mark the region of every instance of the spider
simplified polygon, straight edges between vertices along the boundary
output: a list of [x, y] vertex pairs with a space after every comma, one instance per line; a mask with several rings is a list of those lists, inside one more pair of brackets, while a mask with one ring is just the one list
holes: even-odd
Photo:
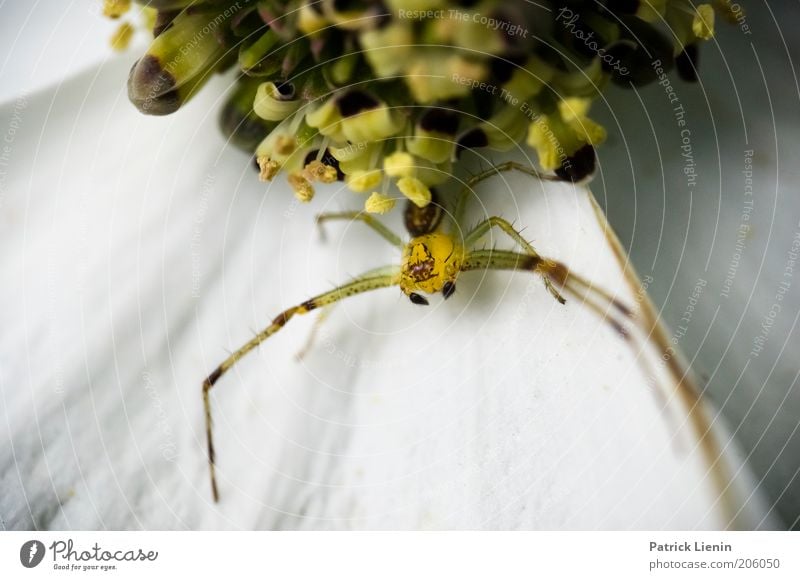
[[[361, 212], [322, 213], [317, 219], [319, 224], [331, 220], [355, 220], [363, 223], [401, 251], [400, 264], [369, 271], [344, 284], [287, 309], [277, 315], [269, 325], [228, 357], [203, 381], [202, 389], [206, 426], [208, 460], [213, 498], [216, 503], [219, 499], [215, 468], [215, 451], [212, 434], [212, 422], [209, 392], [220, 378], [244, 356], [279, 331], [295, 316], [333, 305], [342, 299], [382, 288], [397, 286], [415, 305], [428, 305], [430, 301], [423, 295], [441, 293], [445, 300], [455, 293], [457, 280], [461, 273], [478, 270], [522, 270], [540, 275], [547, 290], [559, 304], [566, 304], [561, 291], [577, 298], [607, 320], [624, 338], [628, 332], [617, 316], [632, 318], [631, 311], [610, 295], [569, 270], [564, 264], [540, 256], [511, 223], [497, 215], [486, 219], [462, 236], [459, 226], [462, 222], [470, 192], [475, 185], [499, 172], [517, 170], [539, 179], [556, 180], [539, 174], [534, 169], [515, 162], [506, 162], [474, 175], [468, 179], [456, 199], [455, 207], [445, 220], [445, 210], [435, 199], [422, 209], [408, 201], [404, 214], [404, 223], [410, 239], [407, 243], [371, 215]], [[493, 228], [499, 228], [522, 250], [475, 249], [476, 244]]]

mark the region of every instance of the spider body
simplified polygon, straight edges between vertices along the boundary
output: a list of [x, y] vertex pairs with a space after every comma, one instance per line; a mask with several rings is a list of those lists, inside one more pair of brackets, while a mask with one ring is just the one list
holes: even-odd
[[[464, 256], [464, 249], [459, 240], [448, 233], [435, 232], [413, 238], [405, 247], [403, 253], [399, 284], [401, 290], [410, 297], [418, 292], [433, 294], [443, 291], [446, 285], [450, 291], [443, 293], [446, 299], [454, 292], [456, 277], [460, 273]], [[424, 304], [419, 298], [411, 298], [415, 303]]]
[[[511, 223], [500, 217], [491, 217], [463, 235], [461, 227], [466, 201], [474, 185], [500, 171], [518, 170], [543, 180], [533, 169], [513, 162], [508, 162], [471, 177], [457, 198], [455, 206], [445, 221], [443, 207], [435, 200], [423, 209], [409, 203], [404, 214], [406, 228], [411, 239], [407, 243], [371, 215], [360, 212], [348, 212], [324, 214], [318, 217], [318, 223], [333, 220], [361, 221], [401, 251], [400, 264], [372, 270], [340, 286], [287, 309], [274, 318], [271, 324], [224, 360], [203, 382], [202, 391], [205, 411], [209, 466], [213, 499], [218, 500], [209, 392], [216, 382], [240, 359], [284, 327], [294, 316], [330, 306], [345, 298], [378, 289], [396, 286], [416, 305], [427, 305], [428, 301], [422, 294], [441, 293], [446, 300], [456, 291], [456, 279], [462, 272], [492, 270], [519, 270], [540, 275], [547, 290], [561, 304], [566, 303], [559, 290], [577, 297], [584, 304], [608, 320], [617, 329], [623, 329], [623, 322], [608, 314], [612, 309], [625, 320], [631, 313], [607, 293], [571, 272], [561, 263], [541, 257]], [[485, 235], [494, 228], [501, 229], [523, 252], [475, 248]]]

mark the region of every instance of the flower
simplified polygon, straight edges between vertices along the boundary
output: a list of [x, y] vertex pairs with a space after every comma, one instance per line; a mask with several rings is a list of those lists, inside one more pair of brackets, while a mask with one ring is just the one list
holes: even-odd
[[[468, 7], [452, 2], [368, 2], [344, 6], [330, 0], [258, 3], [227, 1], [195, 1], [182, 12], [183, 5], [152, 3], [155, 40], [130, 73], [129, 98], [146, 114], [169, 114], [184, 104], [216, 73], [238, 65], [241, 87], [232, 92], [223, 126], [234, 142], [255, 153], [264, 180], [285, 172], [299, 199], [310, 200], [308, 171], [301, 164], [309, 150], [328, 151], [340, 162], [329, 170], [357, 193], [375, 187], [376, 172], [383, 167], [384, 190], [410, 176], [428, 187], [444, 184], [458, 167], [464, 150], [483, 148], [504, 152], [525, 142], [534, 148], [541, 167], [566, 180], [581, 181], [594, 171], [595, 146], [605, 139], [605, 130], [584, 113], [610, 80], [624, 86], [637, 86], [654, 81], [653, 62], [659, 60], [665, 71], [673, 67], [678, 52], [681, 71], [695, 70], [682, 62], [688, 58], [695, 63], [696, 43], [712, 37], [715, 8], [705, 3], [692, 10], [684, 0], [623, 3], [574, 2], [566, 6], [541, 6], [518, 0], [483, 0]], [[296, 156], [274, 150], [274, 146], [294, 137], [302, 139]], [[352, 147], [368, 154], [346, 162], [334, 152]], [[108, 0], [107, 14], [117, 18], [128, 8]], [[565, 114], [564, 104], [580, 102], [582, 115]], [[658, 28], [662, 21], [675, 29], [673, 40]], [[395, 174], [401, 159], [408, 174]], [[247, 118], [246, 130], [233, 121]], [[265, 122], [254, 123], [253, 113]], [[261, 144], [252, 144], [260, 133]]]
[[[545, 291], [525, 276], [465, 277], [451, 301], [424, 313], [401, 308], [391, 293], [375, 293], [329, 314], [315, 347], [299, 365], [292, 357], [312, 321], [241, 365], [214, 399], [225, 496], [217, 508], [208, 503], [198, 379], [270, 312], [358, 271], [376, 256], [372, 232], [341, 224], [349, 237], [324, 246], [309, 234], [309, 224], [326, 199], [298, 207], [284, 182], [273, 183], [267, 197], [203, 111], [213, 110], [226, 84], [218, 78], [196, 97], [196, 107], [158, 123], [144, 123], [114, 91], [132, 64], [126, 56], [82, 72], [59, 70], [54, 86], [0, 103], [4, 149], [0, 153], [5, 280], [2, 286], [0, 402], [5, 446], [0, 446], [0, 517], [6, 529], [325, 528], [715, 528], [723, 518], [709, 487], [708, 472], [694, 450], [691, 430], [675, 432], [686, 408], [669, 395], [663, 408], [615, 333], [585, 309], [557, 309]], [[678, 341], [697, 348], [695, 364], [713, 370], [706, 383], [751, 460], [760, 482], [736, 481], [750, 497], [741, 516], [750, 527], [789, 526], [798, 515], [791, 483], [796, 472], [792, 318], [798, 307], [792, 291], [774, 300], [797, 248], [796, 197], [761, 193], [790, 190], [792, 175], [777, 170], [794, 162], [791, 123], [770, 135], [771, 118], [794, 119], [791, 98], [764, 104], [749, 66], [734, 71], [748, 127], [758, 126], [753, 155], [726, 145], [742, 141], [739, 109], [714, 111], [720, 141], [694, 139], [695, 153], [721, 155], [721, 188], [742, 197], [718, 196], [719, 182], [700, 180], [692, 198], [691, 222], [659, 209], [663, 195], [642, 195], [631, 227], [634, 259], [675, 331], [700, 276], [709, 283], [692, 310], [692, 333]], [[504, 174], [478, 188], [486, 210], [517, 218], [537, 247], [597, 277], [604, 287], [620, 282], [603, 224], [582, 188]], [[661, 187], [648, 168], [664, 166], [665, 193], [683, 192], [685, 158], [662, 138], [659, 149], [623, 107], [617, 110], [631, 154], [651, 153], [657, 162], [633, 174], [641, 189]], [[633, 191], [618, 164], [603, 167], [611, 207]], [[742, 251], [737, 241], [748, 179], [757, 198]], [[36, 62], [66, 45], [55, 40], [40, 55], [10, 48], [10, 62]], [[725, 300], [714, 292], [727, 280], [732, 251], [742, 254]], [[754, 55], [750, 43], [732, 44], [727, 57], [746, 64]], [[777, 65], [784, 55], [756, 39], [759, 59]], [[706, 83], [711, 102], [722, 102], [731, 91], [727, 83]], [[656, 267], [641, 236], [651, 240], [664, 219]], [[655, 117], [663, 92], [643, 96]], [[680, 256], [680, 271], [663, 265], [664, 255]], [[326, 167], [332, 149], [308, 152]], [[45, 21], [33, 24], [48, 39], [53, 28]], [[715, 223], [714, 245], [704, 237]], [[760, 28], [772, 20], [747, 19]], [[773, 302], [783, 310], [770, 319]], [[759, 338], [759, 357], [749, 354]]]

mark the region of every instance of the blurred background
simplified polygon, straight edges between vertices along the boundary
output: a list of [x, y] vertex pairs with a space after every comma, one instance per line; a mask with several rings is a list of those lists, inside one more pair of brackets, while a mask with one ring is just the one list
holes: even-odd
[[800, 103], [798, 72], [800, 2], [741, 2], [745, 14], [737, 24], [718, 23], [715, 39], [702, 47], [699, 61], [700, 81], [691, 85], [671, 76], [678, 101], [670, 103], [664, 86], [654, 85], [640, 91], [615, 88], [609, 89], [603, 119], [610, 132], [609, 142], [600, 149], [601, 171], [592, 184], [642, 278], [650, 281], [649, 290], [680, 347], [690, 360], [710, 397], [749, 456], [749, 462], [787, 525], [797, 528], [800, 521], [800, 432], [800, 388], [797, 381], [800, 370], [800, 271], [797, 260], [800, 240]]
[[[670, 100], [665, 87], [657, 84], [638, 90], [611, 87], [593, 112], [608, 129], [610, 139], [599, 149], [599, 172], [591, 185], [673, 335], [673, 342], [687, 355], [706, 392], [736, 437], [776, 514], [789, 527], [800, 528], [800, 389], [797, 378], [800, 371], [800, 255], [800, 87], [794, 59], [800, 54], [800, 2], [742, 2], [743, 16], [736, 24], [718, 23], [716, 38], [701, 47], [698, 83], [687, 83], [670, 76], [677, 99]], [[71, 77], [112, 56], [107, 42], [116, 25], [101, 18], [99, 2], [51, 0], [23, 2], [0, 1], [0, 101], [6, 102]], [[147, 41], [142, 35], [134, 41], [134, 52]]]

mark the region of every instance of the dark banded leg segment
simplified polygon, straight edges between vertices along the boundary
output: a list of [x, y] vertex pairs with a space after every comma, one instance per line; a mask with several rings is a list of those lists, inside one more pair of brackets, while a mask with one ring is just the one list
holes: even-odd
[[[467, 249], [471, 249], [488, 231], [494, 227], [499, 228], [511, 238], [529, 255], [536, 258], [541, 262], [544, 262], [531, 244], [526, 240], [522, 236], [513, 226], [510, 222], [500, 217], [494, 216], [477, 225], [466, 237], [464, 244]], [[566, 301], [557, 290], [548, 276], [544, 276], [543, 279], [546, 288], [555, 299], [563, 305]]]
[[467, 253], [462, 264], [461, 271], [482, 270], [513, 270], [530, 271], [539, 274], [553, 286], [559, 288], [587, 306], [599, 316], [609, 322], [622, 337], [628, 338], [626, 324], [634, 318], [631, 310], [604, 290], [592, 284], [580, 276], [571, 272], [564, 264], [535, 255], [499, 250], [479, 250]]
[[290, 319], [296, 315], [304, 314], [316, 309], [331, 305], [345, 298], [378, 289], [397, 285], [399, 281], [399, 270], [393, 268], [385, 270], [381, 273], [368, 274], [288, 309], [282, 312], [274, 319], [270, 325], [228, 357], [203, 381], [202, 390], [206, 427], [208, 456], [212, 493], [215, 503], [219, 498], [215, 470], [215, 451], [212, 434], [212, 420], [209, 394], [210, 390], [221, 377], [242, 358], [285, 326]]

